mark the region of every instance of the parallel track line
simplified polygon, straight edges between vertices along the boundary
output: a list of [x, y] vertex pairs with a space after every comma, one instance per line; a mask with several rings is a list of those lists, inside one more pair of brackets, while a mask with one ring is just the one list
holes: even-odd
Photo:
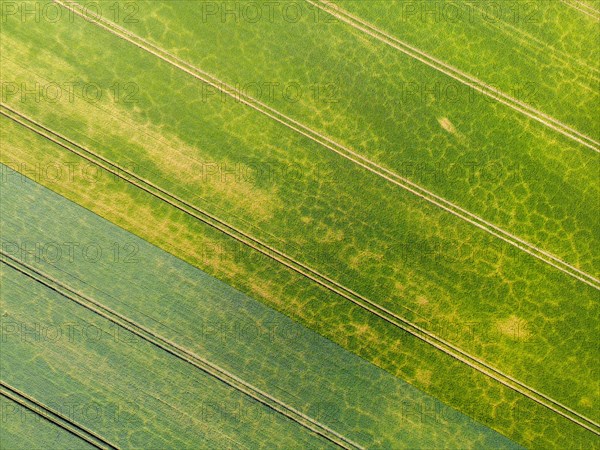
[[495, 368], [479, 358], [473, 356], [456, 346], [389, 310], [307, 266], [295, 260], [284, 253], [250, 236], [230, 225], [126, 170], [102, 157], [35, 122], [31, 122], [45, 131], [40, 131], [33, 126], [6, 113], [3, 109], [7, 109], [23, 119], [32, 121], [25, 116], [2, 105], [0, 113], [52, 142], [98, 166], [188, 215], [210, 226], [287, 267], [319, 285], [349, 301], [402, 330], [414, 336], [472, 368], [588, 430], [600, 436], [600, 425], [548, 396]]
[[600, 154], [600, 142], [592, 138], [551, 116], [534, 108], [530, 105], [517, 99], [446, 63], [378, 28], [372, 24], [354, 15], [333, 3], [325, 0], [304, 0], [317, 8], [339, 19], [354, 28], [407, 55], [499, 102], [513, 109], [559, 133], [591, 149]]
[[[508, 232], [488, 221], [445, 199], [348, 148], [337, 143], [331, 139], [283, 114], [265, 104], [246, 95], [164, 50], [160, 49], [142, 38], [115, 24], [98, 16], [95, 24], [107, 30], [121, 39], [125, 40], [146, 51], [233, 98], [306, 137], [326, 148], [401, 188], [492, 235], [580, 281], [600, 290], [600, 280], [554, 255]], [[76, 2], [71, 2], [74, 12], [87, 20], [91, 20], [86, 14], [75, 10]], [[60, 0], [53, 1], [67, 8]]]
[[94, 313], [127, 330], [164, 351], [212, 376], [227, 385], [286, 417], [341, 448], [348, 449], [362, 449], [362, 447], [323, 424], [305, 414], [286, 404], [238, 377], [183, 347], [165, 338], [93, 299], [84, 295], [41, 271], [0, 250], [1, 262], [9, 266], [30, 278]]
[[15, 388], [0, 379], [0, 394], [14, 401], [32, 412], [57, 426], [71, 434], [85, 441], [96, 448], [103, 450], [118, 450], [118, 448], [99, 435], [74, 422], [74, 421], [51, 409], [39, 401]]

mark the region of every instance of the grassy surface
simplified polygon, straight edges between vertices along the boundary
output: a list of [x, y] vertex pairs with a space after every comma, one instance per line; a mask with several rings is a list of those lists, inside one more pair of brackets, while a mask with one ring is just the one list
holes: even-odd
[[[63, 36], [53, 48], [48, 46], [26, 67], [13, 63], [26, 48], [9, 35], [3, 39], [4, 68], [18, 78], [40, 83], [79, 76], [86, 81], [134, 80], [140, 88], [140, 100], [132, 109], [106, 100], [92, 106], [78, 98], [49, 105], [12, 97], [10, 103], [43, 123], [123, 166], [135, 165], [138, 174], [342, 283], [384, 306], [447, 337], [456, 344], [574, 408], [596, 417], [597, 391], [589, 382], [594, 376], [593, 356], [587, 351], [594, 344], [597, 292], [547, 265], [369, 173], [240, 104], [225, 104], [220, 101], [189, 101], [175, 89], [159, 89], [157, 85], [180, 86], [183, 92], [197, 88], [198, 81], [94, 26], [77, 22], [53, 24]], [[255, 181], [206, 176], [206, 164], [246, 169], [253, 161], [273, 167], [291, 167], [297, 170], [280, 172], [273, 180], [261, 176]], [[100, 48], [114, 48], [115, 57], [110, 68], [82, 55], [100, 54]], [[60, 42], [68, 42], [87, 32], [94, 36], [79, 47], [61, 48]], [[475, 321], [481, 332], [495, 336], [482, 342], [465, 331]], [[448, 330], [436, 330], [449, 322], [459, 324], [463, 331], [450, 336]], [[568, 392], [562, 388], [565, 377], [574, 381], [578, 388]], [[574, 330], [583, 337], [574, 343], [563, 338]], [[142, 75], [130, 61], [137, 60], [147, 69]], [[26, 30], [29, 36], [44, 32], [42, 26]], [[598, 185], [589, 178], [580, 181], [592, 190]], [[513, 337], [511, 329], [523, 328], [523, 336]], [[594, 214], [589, 202], [583, 202], [587, 214]], [[579, 364], [576, 368], [565, 356], [576, 358]], [[553, 358], [538, 358], [545, 352], [552, 352]], [[178, 117], [178, 123], [163, 117]], [[518, 341], [528, 337], [528, 346]]]
[[[231, 99], [202, 98], [202, 83], [84, 21], [21, 25], [9, 20], [2, 31], [2, 81], [44, 83], [77, 79], [100, 84], [106, 92], [114, 82], [134, 82], [139, 90], [136, 104], [117, 103], [107, 98], [91, 104], [77, 97], [51, 104], [13, 95], [6, 99], [11, 105], [116, 162], [135, 166], [136, 172], [442, 336], [588, 416], [597, 417], [595, 322], [597, 315], [597, 291], [582, 284], [370, 174]], [[297, 24], [200, 22], [191, 2], [139, 2], [138, 24], [124, 24], [190, 61], [230, 82], [269, 81], [284, 83], [299, 82], [304, 93], [333, 80], [338, 88], [335, 104], [307, 96], [295, 103], [275, 98], [269, 103], [399, 172], [402, 164], [425, 164], [411, 178], [596, 275], [597, 215], [596, 156], [539, 125], [476, 95], [471, 103], [411, 96], [397, 105], [392, 99], [402, 98], [402, 84], [425, 79], [447, 84], [444, 77], [339, 24], [303, 20]], [[122, 183], [45, 177], [40, 182], [264, 301], [396, 375], [402, 377], [524, 444], [586, 443], [591, 436], [528, 404], [522, 406], [517, 396], [475, 374], [440, 355], [306, 282], [266, 259], [241, 250], [226, 239]], [[3, 163], [82, 163], [3, 118]], [[276, 169], [275, 176], [260, 175], [249, 180], [205, 172], [216, 165], [246, 172], [255, 167]], [[449, 178], [445, 164], [458, 163], [458, 175]], [[473, 162], [481, 170], [475, 179], [464, 171]], [[516, 410], [537, 421], [526, 426]], [[111, 49], [111, 65], [103, 64], [106, 47]], [[484, 170], [501, 167], [499, 179]], [[52, 32], [59, 38], [52, 43], [45, 38]], [[207, 38], [222, 33], [228, 40]], [[268, 81], [263, 71], [268, 60]]]
[[0, 448], [8, 450], [28, 450], [32, 449], [47, 450], [61, 449], [68, 450], [81, 450], [94, 449], [91, 445], [32, 412], [18, 403], [4, 396], [0, 396], [0, 406], [2, 413], [2, 425], [0, 429]]

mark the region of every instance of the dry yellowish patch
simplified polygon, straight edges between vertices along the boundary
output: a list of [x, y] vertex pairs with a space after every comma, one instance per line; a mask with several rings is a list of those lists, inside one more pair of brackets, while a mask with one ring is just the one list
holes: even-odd
[[371, 260], [379, 261], [383, 260], [383, 254], [369, 251], [362, 251], [355, 255], [350, 258], [349, 263], [350, 267], [356, 270], [362, 269], [360, 268], [366, 261]]
[[355, 329], [357, 334], [362, 335], [363, 335], [366, 333], [371, 332], [371, 329], [369, 325], [367, 324], [363, 324], [355, 323], [357, 324], [353, 324], [353, 326]]
[[256, 283], [251, 285], [250, 287], [254, 295], [258, 295], [262, 298], [268, 299], [272, 299], [277, 298], [273, 288], [272, 283], [268, 282], [262, 282], [260, 283]]
[[[160, 169], [160, 177], [181, 183], [194, 199], [205, 197], [215, 203], [226, 204], [253, 219], [259, 221], [269, 220], [284, 205], [278, 197], [277, 187], [259, 188], [255, 182], [256, 170], [246, 165], [224, 158], [217, 159], [202, 149], [188, 144], [172, 133], [167, 133], [158, 126], [139, 118], [139, 108], [130, 111], [110, 99], [107, 92], [100, 99], [92, 104], [76, 96], [74, 100], [65, 95], [61, 96], [55, 103], [47, 103], [36, 115], [37, 119], [43, 123], [58, 113], [63, 117], [68, 117], [85, 127], [85, 135], [93, 141], [102, 142], [112, 139], [128, 142], [132, 148], [142, 149], [146, 158]], [[50, 82], [43, 74], [27, 71], [7, 59], [3, 64], [14, 79], [44, 86]], [[53, 79], [63, 79], [68, 80], [73, 79], [74, 69], [55, 55], [47, 55], [46, 58], [53, 69]], [[22, 105], [14, 104], [17, 109], [22, 110]], [[14, 98], [13, 103], [18, 102], [18, 98]], [[93, 151], [99, 149], [89, 148]]]
[[427, 387], [429, 387], [431, 383], [431, 380], [433, 373], [431, 370], [423, 369], [418, 369], [416, 370], [415, 379], [421, 384]]
[[496, 325], [497, 329], [501, 334], [514, 340], [525, 341], [530, 337], [530, 333], [527, 321], [515, 315], [512, 315], [507, 318], [503, 320], [497, 321]]
[[[191, 146], [172, 134], [166, 133], [154, 125], [147, 123], [141, 123], [130, 112], [121, 110], [118, 103], [106, 106], [114, 111], [109, 118], [99, 112], [97, 118], [89, 123], [88, 134], [98, 140], [110, 136], [122, 139], [135, 133], [132, 145], [143, 149], [147, 158], [161, 169], [161, 177], [182, 183], [193, 197], [205, 197], [215, 202], [225, 202], [252, 216], [257, 220], [269, 220], [282, 204], [277, 196], [276, 188], [260, 189], [253, 180], [255, 173], [249, 166], [224, 158], [218, 159], [197, 147]], [[128, 117], [124, 121], [121, 117]]]
[[443, 129], [452, 134], [456, 134], [456, 129], [454, 125], [452, 124], [448, 118], [438, 118], [438, 122]]
[[324, 243], [332, 243], [339, 242], [343, 240], [345, 236], [344, 231], [340, 229], [332, 229], [331, 227], [327, 227], [325, 231], [318, 239], [319, 242]]
[[429, 300], [424, 296], [418, 296], [416, 300], [417, 304], [421, 306], [425, 306], [429, 304]]
[[397, 281], [395, 281], [394, 284], [394, 289], [400, 293], [403, 293], [405, 290], [405, 286], [401, 283]]

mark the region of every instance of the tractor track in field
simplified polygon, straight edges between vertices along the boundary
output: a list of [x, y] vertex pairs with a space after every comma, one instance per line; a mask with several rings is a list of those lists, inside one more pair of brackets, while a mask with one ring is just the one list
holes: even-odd
[[592, 18], [596, 21], [600, 21], [600, 12], [588, 5], [582, 2], [575, 0], [559, 0], [564, 4], [569, 7], [578, 11], [587, 16]]
[[[528, 46], [536, 50], [534, 43], [540, 46], [536, 49], [542, 48], [552, 58], [563, 63], [570, 64], [574, 64], [588, 71], [595, 81], [599, 81], [600, 68], [592, 66], [585, 61], [581, 60], [574, 56], [564, 52], [556, 48], [549, 43], [542, 40], [512, 24], [498, 16], [494, 15], [495, 19], [499, 22], [491, 21], [485, 24], [501, 31], [510, 36], [514, 36], [519, 35], [518, 42], [525, 47]], [[483, 15], [489, 12], [475, 3], [469, 3], [470, 7], [478, 11]]]
[[104, 438], [80, 425], [68, 418], [58, 412], [54, 411], [42, 403], [30, 396], [18, 390], [2, 380], [0, 380], [0, 395], [1, 395], [13, 401], [42, 418], [95, 447], [102, 450], [118, 450], [118, 447], [112, 444]]
[[[126, 29], [92, 13], [84, 13], [76, 9], [81, 5], [74, 2], [65, 3], [60, 0], [52, 0], [56, 3], [120, 38], [153, 55], [199, 80], [230, 96], [270, 118], [317, 143], [372, 173], [478, 228], [578, 280], [600, 291], [600, 280], [584, 271], [564, 261], [551, 253], [540, 248], [449, 201], [338, 143], [326, 136], [279, 112], [260, 101], [246, 95], [218, 79], [138, 36]], [[313, 0], [307, 0], [310, 4]]]
[[274, 260], [396, 327], [408, 333], [518, 393], [530, 399], [595, 434], [600, 436], [600, 425], [568, 407], [495, 368], [484, 361], [467, 353], [458, 347], [348, 288], [303, 264], [296, 261], [284, 253], [252, 237], [147, 181], [131, 173], [108, 160], [58, 134], [4, 105], [0, 105], [0, 113], [50, 141], [96, 165], [186, 214], [202, 222]]
[[106, 319], [175, 357], [189, 364], [274, 411], [284, 416], [341, 448], [348, 449], [364, 449], [361, 446], [307, 415], [288, 405], [231, 373], [183, 347], [165, 338], [95, 300], [73, 289], [41, 271], [0, 250], [1, 262], [69, 300]]
[[342, 21], [354, 28], [407, 55], [493, 99], [511, 108], [557, 132], [587, 147], [600, 154], [600, 142], [545, 113], [534, 108], [530, 105], [517, 99], [446, 63], [378, 28], [372, 24], [354, 15], [331, 2], [324, 0], [304, 0], [308, 3]]

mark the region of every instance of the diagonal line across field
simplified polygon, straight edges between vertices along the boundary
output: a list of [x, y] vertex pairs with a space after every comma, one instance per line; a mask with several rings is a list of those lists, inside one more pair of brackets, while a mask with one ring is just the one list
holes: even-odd
[[595, 151], [600, 153], [600, 142], [578, 131], [554, 118], [511, 96], [456, 68], [451, 66], [413, 46], [402, 41], [332, 3], [320, 0], [305, 0], [310, 4], [341, 20], [354, 28], [419, 61], [474, 89], [483, 94], [541, 123], [563, 135]]
[[334, 280], [295, 260], [284, 253], [250, 236], [212, 215], [186, 202], [161, 188], [62, 136], [3, 105], [0, 113], [54, 143], [96, 165], [166, 203], [276, 261], [323, 287], [400, 329], [412, 335], [474, 369], [586, 429], [600, 436], [600, 425], [568, 407], [493, 367], [481, 359], [471, 355], [458, 347], [352, 290], [347, 288]]
[[424, 188], [327, 137], [322, 134], [283, 114], [263, 103], [241, 92], [201, 70], [180, 59], [168, 52], [155, 46], [144, 39], [119, 26], [96, 15], [82, 12], [76, 9], [79, 5], [73, 2], [66, 4], [59, 0], [53, 0], [65, 8], [72, 8], [73, 12], [114, 34], [118, 37], [131, 43], [233, 98], [343, 157], [359, 166], [408, 191], [422, 199], [463, 220], [571, 276], [595, 288], [600, 290], [600, 280], [554, 255], [530, 243]]
[[[486, 21], [486, 25], [496, 28], [508, 34], [512, 33], [519, 36], [519, 43], [524, 46], [536, 44], [547, 49], [547, 56], [563, 62], [568, 60], [572, 63], [582, 67], [590, 72], [590, 76], [595, 81], [599, 81], [598, 73], [600, 73], [600, 68], [591, 65], [583, 60], [579, 59], [574, 55], [560, 50], [551, 44], [540, 39], [520, 28], [511, 24], [507, 21], [498, 16], [494, 15], [495, 21]], [[470, 2], [469, 6], [478, 11], [485, 17], [489, 12], [476, 3]]]
[[[202, 418], [197, 418], [190, 415], [183, 411], [177, 406], [172, 403], [166, 402], [159, 396], [154, 395], [151, 390], [145, 390], [144, 388], [138, 387], [140, 394], [151, 396], [152, 399], [163, 404], [167, 407], [173, 409], [182, 416], [187, 416], [192, 422], [201, 426], [203, 425]], [[213, 430], [223, 438], [236, 445], [235, 449], [248, 449], [248, 446], [243, 442], [233, 439], [232, 437], [218, 429]], [[30, 288], [22, 283], [17, 281], [13, 278], [9, 278], [5, 281], [15, 286], [23, 293], [31, 295], [36, 295], [40, 293], [38, 292], [35, 294]], [[130, 351], [133, 347], [132, 343], [128, 342], [120, 342], [125, 346], [127, 346]], [[198, 384], [199, 380], [190, 380], [190, 384]], [[110, 331], [102, 330], [102, 333], [106, 333], [106, 335], [110, 336]], [[125, 394], [123, 390], [116, 388], [121, 395]], [[31, 255], [31, 253], [26, 251], [21, 255]], [[69, 276], [73, 276], [72, 274], [65, 271], [62, 271]], [[104, 294], [110, 295], [104, 291], [100, 290]], [[177, 371], [178, 375], [183, 372]], [[61, 270], [56, 266], [52, 266], [55, 268]], [[77, 276], [77, 280], [81, 281]]]
[[196, 354], [142, 326], [91, 298], [87, 297], [39, 270], [7, 254], [0, 250], [1, 262], [72, 301], [136, 335], [150, 343], [183, 361], [190, 364], [271, 409], [281, 414], [338, 446], [345, 449], [362, 449], [362, 447], [323, 424], [279, 400]]
[[100, 436], [85, 428], [59, 413], [52, 410], [40, 402], [6, 383], [0, 379], [0, 394], [9, 399], [17, 403], [41, 417], [83, 440], [95, 447], [102, 450], [117, 450], [118, 448]]
[[575, 0], [561, 0], [561, 2], [570, 7], [596, 20], [596, 21], [600, 21], [600, 11], [596, 10], [590, 6], [582, 2]]

